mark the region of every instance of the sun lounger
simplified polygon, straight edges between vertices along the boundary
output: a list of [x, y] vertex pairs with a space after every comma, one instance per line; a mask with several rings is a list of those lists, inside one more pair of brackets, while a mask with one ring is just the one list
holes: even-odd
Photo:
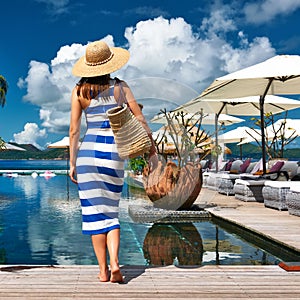
[[239, 160], [233, 161], [229, 171], [226, 173], [224, 173], [219, 177], [217, 189], [219, 193], [229, 195], [234, 195], [234, 186], [236, 179], [242, 178], [241, 177], [241, 175], [251, 174], [251, 172], [257, 163], [256, 162], [252, 163], [250, 163], [250, 159], [248, 159], [243, 162], [244, 161]]
[[246, 179], [248, 180], [240, 179], [236, 179], [234, 186], [234, 192], [235, 198], [246, 202], [263, 202], [264, 199], [262, 193], [262, 189], [264, 185], [266, 180], [262, 179], [258, 179], [258, 176], [253, 175], [252, 179]]

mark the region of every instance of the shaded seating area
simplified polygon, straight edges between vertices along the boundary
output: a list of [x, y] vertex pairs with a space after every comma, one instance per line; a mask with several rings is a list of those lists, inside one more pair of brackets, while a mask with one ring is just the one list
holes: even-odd
[[213, 190], [217, 190], [218, 192], [223, 193], [229, 195], [233, 195], [233, 186], [235, 179], [239, 178], [239, 174], [241, 174], [241, 167], [243, 164], [243, 160], [228, 160], [230, 161], [220, 163], [220, 168], [219, 172], [212, 171], [210, 170], [203, 173], [204, 184], [203, 186]]
[[[244, 161], [237, 160], [224, 163], [220, 172], [207, 172], [207, 170], [203, 173], [204, 187], [217, 191], [222, 194], [230, 195], [234, 195], [236, 199], [247, 202], [259, 202], [264, 203], [265, 207], [281, 210], [288, 210], [295, 215], [300, 215], [300, 186], [298, 189], [300, 177], [300, 163], [296, 161], [279, 160], [271, 161], [270, 160], [266, 174], [262, 174], [261, 167], [261, 161], [257, 162], [250, 162], [250, 158]], [[289, 202], [290, 209], [287, 207]]]
[[236, 179], [240, 179], [242, 176], [251, 175], [259, 169], [260, 162], [251, 162], [250, 158], [244, 161], [240, 160], [231, 160], [222, 163], [219, 173], [213, 172], [203, 172], [204, 183], [204, 187], [215, 190], [222, 194], [230, 195], [234, 195], [234, 186]]
[[252, 159], [247, 159], [244, 161], [240, 160], [230, 161], [225, 165], [225, 170], [229, 169], [227, 173], [222, 174], [219, 179], [217, 189], [219, 193], [229, 195], [234, 195], [234, 186], [236, 179], [239, 179], [241, 175], [245, 173], [250, 174], [256, 164], [257, 163], [254, 163], [250, 164], [251, 160]]
[[[240, 179], [235, 180], [234, 189], [235, 198], [244, 201], [252, 201], [263, 202], [266, 207], [282, 210], [288, 210], [287, 201], [287, 194], [294, 190], [295, 190], [294, 194], [289, 198], [293, 198], [293, 207], [297, 207], [297, 200], [300, 204], [299, 196], [297, 189], [299, 186], [300, 170], [299, 163], [295, 161], [277, 161], [265, 175], [249, 175], [243, 174]], [[294, 214], [293, 208], [292, 210]]]

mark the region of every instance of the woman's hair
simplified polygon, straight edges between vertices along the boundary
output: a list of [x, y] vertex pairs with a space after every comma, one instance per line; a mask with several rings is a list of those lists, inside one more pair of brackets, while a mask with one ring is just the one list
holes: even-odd
[[104, 98], [109, 96], [109, 90], [110, 74], [105, 75], [94, 77], [82, 77], [80, 80], [77, 84], [77, 95], [90, 100], [95, 98], [99, 96], [100, 92]]

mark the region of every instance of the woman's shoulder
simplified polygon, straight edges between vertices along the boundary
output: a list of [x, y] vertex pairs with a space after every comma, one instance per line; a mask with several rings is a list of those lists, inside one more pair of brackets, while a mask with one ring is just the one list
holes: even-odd
[[117, 77], [114, 77], [113, 81], [118, 85], [119, 83], [122, 87], [123, 86], [129, 87], [128, 86], [125, 80], [123, 80]]

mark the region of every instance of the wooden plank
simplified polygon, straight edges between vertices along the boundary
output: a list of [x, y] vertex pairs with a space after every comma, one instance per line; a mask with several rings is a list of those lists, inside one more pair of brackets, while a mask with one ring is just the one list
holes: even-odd
[[[217, 217], [231, 222], [259, 234], [263, 235], [276, 242], [292, 249], [300, 253], [300, 235], [295, 233], [299, 232], [300, 224], [300, 217], [288, 214], [288, 211], [278, 211], [280, 210], [265, 207], [263, 203], [251, 202], [245, 202], [237, 199], [233, 196], [227, 196], [204, 188], [201, 190], [202, 196], [198, 199], [208, 199], [206, 204], [214, 204], [217, 206], [206, 209], [212, 214]], [[195, 203], [201, 204], [196, 201]]]
[[162, 267], [140, 267], [122, 266], [123, 272], [127, 278], [125, 284], [100, 283], [96, 277], [98, 270], [97, 266], [58, 266], [54, 268], [40, 267], [39, 268], [25, 269], [20, 268], [16, 271], [0, 271], [0, 299], [103, 299], [231, 299], [255, 298], [259, 299], [275, 297], [281, 299], [300, 299], [300, 272], [287, 272], [278, 266], [212, 266], [180, 268], [174, 266]]

